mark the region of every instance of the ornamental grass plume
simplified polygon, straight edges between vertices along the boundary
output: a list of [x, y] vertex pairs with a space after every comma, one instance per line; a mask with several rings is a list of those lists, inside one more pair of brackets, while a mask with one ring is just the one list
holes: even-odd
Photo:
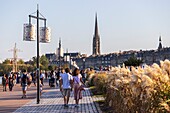
[[169, 77], [170, 77], [170, 61], [168, 60], [164, 60], [166, 61], [161, 61], [160, 63], [162, 70], [166, 71]]
[[96, 73], [95, 75], [96, 77], [94, 79], [94, 85], [99, 92], [100, 93], [105, 94], [106, 92], [106, 80], [107, 78], [106, 73]]
[[160, 103], [161, 108], [160, 109], [161, 111], [166, 112], [170, 112], [170, 106], [166, 103], [168, 102], [164, 102]]
[[154, 87], [152, 86], [154, 85], [152, 80], [149, 76], [145, 75], [142, 75], [141, 78], [141, 84], [142, 88], [150, 87]]
[[100, 90], [104, 87], [106, 95], [105, 98], [106, 104], [107, 104], [113, 108], [115, 113], [145, 113], [170, 112], [170, 100], [170, 88], [170, 63], [169, 59], [164, 61], [160, 61], [160, 67], [157, 63], [156, 65], [155, 63], [151, 66], [146, 65], [145, 68], [137, 67], [131, 67], [131, 71], [126, 67], [113, 67], [111, 72], [107, 73], [97, 73], [99, 74], [94, 76], [96, 76], [93, 81], [96, 86], [99, 87], [96, 89]]
[[87, 82], [86, 84], [90, 86], [91, 86], [95, 85], [93, 83], [93, 79], [95, 78], [94, 74], [95, 76], [95, 72], [92, 70], [93, 71], [88, 70], [87, 73], [87, 78], [86, 76]]
[[130, 73], [130, 72], [129, 68], [125, 67], [127, 68], [124, 67], [120, 69], [120, 73], [123, 74], [129, 75]]

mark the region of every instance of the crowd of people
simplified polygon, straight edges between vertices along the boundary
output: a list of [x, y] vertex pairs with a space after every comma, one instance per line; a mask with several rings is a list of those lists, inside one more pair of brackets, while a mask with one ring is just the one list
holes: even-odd
[[13, 86], [17, 85], [15, 84], [19, 82], [17, 78], [19, 78], [18, 73], [11, 73], [9, 74], [4, 74], [2, 78], [3, 91], [7, 91], [7, 87], [9, 87], [9, 91], [12, 91], [13, 90]]
[[[70, 93], [72, 90], [74, 94], [75, 106], [75, 107], [79, 107], [79, 99], [82, 99], [82, 90], [84, 90], [86, 78], [86, 75], [85, 70], [81, 70], [81, 71], [77, 68], [76, 67], [72, 73], [69, 68], [65, 68], [67, 69], [61, 69], [58, 71], [51, 70], [50, 72], [40, 71], [40, 95], [42, 94], [42, 90], [44, 85], [44, 79], [49, 80], [49, 86], [51, 87], [55, 87], [59, 88], [64, 99], [64, 107], [68, 107], [69, 97], [70, 97]], [[17, 73], [4, 74], [4, 75], [2, 78], [3, 91], [7, 91], [7, 86], [10, 92], [11, 91], [12, 91], [14, 86], [17, 84], [17, 83], [21, 85], [22, 89], [22, 97], [20, 98], [26, 98], [26, 93], [28, 86], [30, 86], [32, 82], [36, 87], [37, 76], [36, 72], [33, 72], [29, 73], [24, 69], [21, 74]]]

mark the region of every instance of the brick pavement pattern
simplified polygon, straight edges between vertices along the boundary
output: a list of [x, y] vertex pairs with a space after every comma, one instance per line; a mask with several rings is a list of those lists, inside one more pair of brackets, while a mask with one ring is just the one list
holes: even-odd
[[98, 105], [98, 104], [93, 100], [100, 100], [104, 98], [98, 98], [96, 99], [96, 97], [92, 97], [89, 88], [86, 88], [85, 91], [82, 92], [83, 96], [83, 99], [80, 99], [80, 103], [79, 101], [80, 106], [79, 107], [75, 107], [75, 103], [73, 93], [72, 91], [71, 94], [69, 102], [69, 107], [67, 108], [66, 109], [63, 105], [64, 101], [61, 92], [60, 93], [59, 89], [53, 88], [55, 89], [51, 89], [47, 92], [42, 94], [40, 104], [36, 104], [36, 99], [34, 99], [29, 102], [23, 106], [17, 109], [14, 113], [48, 113], [102, 113]]

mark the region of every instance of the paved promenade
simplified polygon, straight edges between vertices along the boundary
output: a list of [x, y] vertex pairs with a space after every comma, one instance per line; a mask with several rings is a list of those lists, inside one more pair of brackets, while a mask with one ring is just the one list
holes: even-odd
[[[7, 92], [3, 92], [1, 84], [0, 87], [0, 113], [10, 113], [14, 112], [14, 111], [27, 103], [36, 98], [36, 94], [37, 90], [36, 92], [37, 87], [32, 84], [31, 83], [31, 87], [28, 88], [27, 94], [27, 98], [25, 99], [23, 99], [21, 98], [22, 94], [22, 88], [20, 84], [16, 84], [18, 85], [14, 86], [13, 91], [9, 91], [9, 89], [7, 86]], [[49, 91], [50, 89], [49, 85], [48, 87], [48, 83], [46, 80], [45, 85], [43, 89], [45, 90], [43, 91], [44, 93]]]
[[69, 107], [67, 108], [66, 109], [63, 105], [63, 98], [61, 92], [60, 93], [59, 89], [53, 88], [54, 89], [49, 89], [48, 92], [42, 94], [40, 104], [36, 104], [36, 99], [34, 99], [29, 102], [23, 106], [17, 109], [14, 113], [48, 113], [101, 113], [100, 108], [99, 109], [98, 104], [93, 100], [103, 99], [101, 98], [97, 98], [91, 97], [91, 94], [88, 88], [85, 89], [85, 91], [83, 91], [83, 99], [80, 100], [80, 105], [77, 109], [77, 107], [75, 107], [75, 103], [73, 97], [73, 93], [72, 91], [69, 103]]

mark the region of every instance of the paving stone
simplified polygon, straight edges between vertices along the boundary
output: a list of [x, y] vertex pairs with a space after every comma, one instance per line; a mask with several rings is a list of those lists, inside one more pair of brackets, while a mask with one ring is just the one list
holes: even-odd
[[71, 92], [71, 94], [69, 102], [69, 106], [70, 107], [66, 108], [63, 106], [64, 100], [60, 91], [59, 90], [54, 88], [55, 89], [51, 89], [47, 92], [42, 94], [40, 101], [40, 104], [36, 104], [36, 99], [34, 99], [26, 104], [19, 108], [15, 111], [13, 113], [47, 113], [101, 113], [101, 111], [98, 105], [98, 104], [94, 101], [103, 99], [104, 98], [99, 98], [92, 96], [91, 92], [90, 92], [89, 88], [86, 88], [85, 91], [82, 92], [83, 96], [83, 100], [82, 98], [79, 103], [81, 105], [77, 108], [76, 109], [75, 104], [73, 92]]

